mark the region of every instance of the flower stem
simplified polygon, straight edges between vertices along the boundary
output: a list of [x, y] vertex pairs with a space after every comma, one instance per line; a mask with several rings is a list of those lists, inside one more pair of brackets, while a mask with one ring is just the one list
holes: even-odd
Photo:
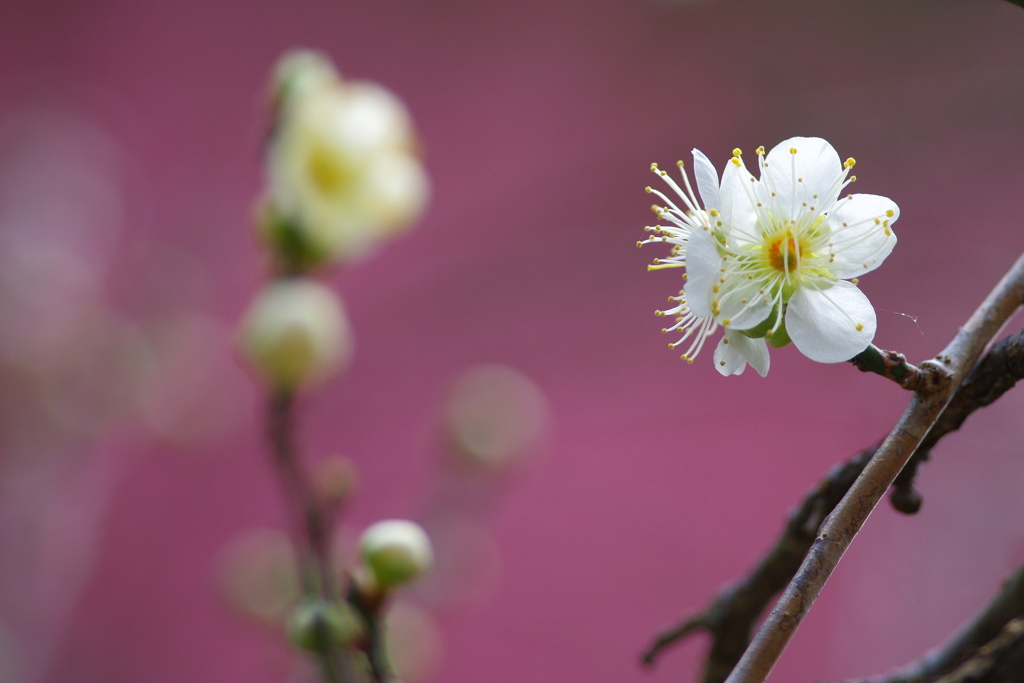
[[[290, 392], [275, 392], [270, 397], [267, 409], [267, 432], [272, 448], [273, 460], [289, 511], [294, 537], [298, 546], [303, 595], [310, 597], [317, 597], [327, 601], [338, 599], [338, 592], [331, 565], [330, 538], [331, 521], [329, 512], [319, 501], [314, 488], [300, 463], [294, 437], [294, 394]], [[355, 680], [352, 676], [344, 676], [342, 672], [351, 669], [334, 648], [327, 648], [316, 653], [323, 678], [327, 683], [342, 683]]]
[[860, 476], [832, 513], [824, 521], [813, 544], [799, 570], [725, 683], [762, 683], [767, 677], [847, 549], [879, 501], [925, 437], [987, 345], [1024, 300], [1024, 255], [1022, 255], [941, 353], [919, 367], [920, 378], [915, 387], [915, 393], [899, 422], [882, 443]]
[[919, 369], [906, 361], [906, 357], [896, 351], [885, 351], [872, 344], [862, 352], [853, 358], [849, 362], [863, 372], [872, 372], [895, 382], [905, 389], [914, 390], [921, 377], [921, 373]]

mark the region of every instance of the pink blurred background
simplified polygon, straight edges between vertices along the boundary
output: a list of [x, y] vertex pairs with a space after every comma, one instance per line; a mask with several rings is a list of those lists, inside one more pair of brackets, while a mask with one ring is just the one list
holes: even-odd
[[[348, 305], [359, 345], [351, 372], [303, 401], [302, 437], [312, 461], [339, 452], [359, 464], [361, 487], [344, 520], [352, 533], [383, 517], [420, 517], [444, 500], [452, 483], [438, 458], [441, 404], [458, 375], [479, 362], [506, 363], [532, 378], [547, 397], [551, 427], [527, 465], [475, 492], [473, 532], [486, 550], [459, 600], [411, 593], [436, 661], [420, 670], [425, 681], [693, 681], [704, 642], [699, 638], [667, 654], [654, 672], [641, 671], [636, 658], [654, 632], [704, 605], [723, 582], [739, 577], [774, 539], [789, 508], [830, 466], [884, 435], [908, 398], [895, 386], [844, 365], [816, 365], [791, 348], [774, 352], [769, 377], [720, 378], [707, 353], [689, 367], [667, 348], [653, 311], [679, 288], [676, 274], [644, 272], [659, 248], [633, 246], [650, 220], [650, 162], [668, 166], [696, 145], [721, 165], [735, 146], [751, 151], [794, 135], [821, 135], [858, 162], [856, 191], [890, 195], [902, 208], [896, 251], [862, 286], [879, 310], [878, 344], [921, 359], [937, 352], [1024, 247], [1018, 202], [1024, 173], [1024, 11], [1007, 3], [922, 0], [898, 3], [610, 0], [586, 2], [433, 0], [266, 2], [7, 0], [0, 11], [0, 680], [36, 682], [286, 681], [296, 674], [296, 658], [275, 631], [232, 608], [222, 586], [225, 548], [254, 529], [285, 529], [284, 509], [261, 441], [260, 393], [235, 362], [232, 329], [267, 271], [249, 219], [261, 179], [259, 158], [266, 76], [277, 55], [294, 45], [325, 49], [347, 76], [376, 79], [402, 94], [419, 125], [435, 190], [430, 209], [416, 230], [331, 280]], [[872, 674], [909, 662], [955, 629], [1024, 558], [1021, 395], [1011, 393], [943, 443], [919, 480], [926, 504], [915, 518], [880, 507], [834, 577], [772, 678], [797, 681]]]

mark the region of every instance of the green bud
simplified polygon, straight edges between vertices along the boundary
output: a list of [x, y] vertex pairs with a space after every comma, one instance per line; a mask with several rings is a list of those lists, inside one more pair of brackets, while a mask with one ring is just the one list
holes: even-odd
[[384, 520], [371, 525], [363, 534], [359, 544], [364, 562], [381, 589], [387, 591], [395, 586], [415, 580], [429, 569], [433, 562], [433, 553], [430, 541], [423, 529], [416, 523], [404, 520]]
[[286, 629], [289, 641], [297, 648], [313, 652], [326, 652], [340, 646], [345, 646], [355, 641], [362, 634], [362, 628], [358, 617], [347, 603], [330, 602], [317, 598], [309, 598], [298, 604], [289, 616]]
[[302, 278], [287, 278], [270, 283], [257, 296], [242, 321], [239, 342], [242, 355], [252, 370], [277, 390], [290, 391], [325, 378], [346, 365], [352, 354], [353, 340], [343, 306], [332, 290], [315, 281]]

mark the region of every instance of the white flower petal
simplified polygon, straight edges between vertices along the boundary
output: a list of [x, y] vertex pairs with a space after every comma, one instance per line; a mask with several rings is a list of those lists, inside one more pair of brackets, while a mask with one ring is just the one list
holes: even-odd
[[718, 321], [725, 326], [738, 330], [750, 329], [758, 325], [768, 317], [773, 309], [772, 301], [762, 291], [762, 283], [758, 280], [749, 280], [741, 274], [727, 272], [724, 277], [725, 283], [719, 282], [720, 291], [715, 298], [718, 302]]
[[749, 234], [753, 232], [757, 219], [752, 187], [757, 182], [752, 182], [753, 177], [742, 163], [738, 165], [730, 160], [723, 173], [720, 195], [720, 216], [724, 229], [730, 231], [737, 229], [744, 234]]
[[833, 230], [830, 240], [830, 249], [835, 256], [828, 268], [837, 277], [844, 279], [856, 277], [875, 269], [892, 252], [897, 240], [890, 226], [899, 216], [899, 208], [892, 200], [877, 195], [855, 194], [839, 200], [829, 215], [829, 224]]
[[742, 374], [748, 362], [760, 376], [764, 377], [768, 371], [770, 359], [766, 342], [763, 338], [757, 339], [752, 339], [735, 330], [726, 330], [725, 335], [718, 345], [714, 354], [714, 360], [716, 369], [725, 376]]
[[695, 148], [692, 152], [694, 161], [694, 173], [699, 193], [705, 209], [718, 208], [720, 203], [718, 174], [715, 168], [708, 158], [699, 150]]
[[687, 282], [685, 286], [685, 296], [692, 312], [698, 317], [708, 317], [712, 315], [710, 305], [712, 287], [719, 270], [720, 257], [711, 230], [701, 229], [691, 232], [687, 248]]
[[841, 189], [841, 178], [844, 172], [839, 156], [828, 142], [820, 138], [793, 137], [780, 143], [768, 153], [761, 180], [769, 191], [775, 193], [772, 205], [781, 213], [784, 220], [797, 219], [804, 210], [803, 202], [827, 209], [835, 202]]
[[815, 361], [829, 363], [846, 361], [860, 353], [870, 345], [876, 330], [876, 319], [874, 310], [866, 296], [853, 284], [840, 280], [830, 287], [821, 290], [806, 286], [799, 287], [790, 300], [785, 315], [786, 328], [794, 344], [805, 355]]

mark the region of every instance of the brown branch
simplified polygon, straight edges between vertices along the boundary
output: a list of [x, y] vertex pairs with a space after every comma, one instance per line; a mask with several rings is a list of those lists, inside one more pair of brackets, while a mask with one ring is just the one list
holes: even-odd
[[709, 632], [712, 636], [712, 642], [705, 664], [703, 683], [722, 683], [749, 645], [754, 624], [772, 598], [786, 586], [796, 572], [813, 542], [818, 527], [847, 491], [876, 450], [871, 447], [848, 461], [833, 468], [819, 485], [790, 514], [782, 535], [757, 566], [745, 579], [721, 591], [707, 610], [662, 633], [643, 656], [643, 663], [652, 665], [663, 650], [687, 635], [700, 630]]
[[849, 361], [862, 372], [871, 372], [892, 380], [907, 390], [916, 390], [918, 384], [921, 380], [922, 374], [918, 368], [907, 362], [905, 356], [895, 351], [884, 351], [873, 344]]
[[[276, 392], [271, 395], [267, 407], [267, 433], [272, 449], [273, 461], [279, 478], [294, 529], [293, 535], [300, 549], [299, 553], [304, 595], [315, 596], [327, 601], [337, 598], [330, 556], [330, 515], [316, 495], [314, 487], [302, 467], [294, 441], [294, 394], [290, 392]], [[323, 678], [329, 683], [352, 683], [358, 679], [351, 662], [332, 645], [328, 636], [321, 634], [319, 642], [328, 644], [314, 653]], [[318, 623], [317, 629], [327, 629], [326, 624]]]
[[924, 375], [901, 419], [882, 443], [857, 480], [823, 524], [802, 565], [729, 677], [726, 683], [760, 683], [765, 680], [847, 549], [873, 509], [920, 444], [984, 349], [1024, 299], [1024, 255], [1014, 265], [939, 355], [918, 367]]
[[977, 654], [968, 659], [954, 671], [933, 683], [1019, 683], [1024, 666], [1024, 618], [1017, 618], [1007, 623], [999, 635], [979, 650]]
[[[781, 536], [756, 567], [743, 580], [721, 591], [706, 610], [659, 634], [643, 656], [644, 665], [651, 666], [666, 649], [694, 632], [703, 631], [711, 634], [712, 642], [705, 663], [704, 683], [722, 683], [733, 668], [748, 645], [754, 623], [774, 596], [792, 579], [813, 542], [817, 528], [844, 495], [874, 453], [875, 447], [864, 451], [831, 470], [823, 480], [791, 513]], [[912, 487], [917, 467], [944, 436], [959, 429], [969, 415], [979, 408], [990, 405], [1024, 376], [1024, 330], [1008, 337], [994, 346], [973, 369], [915, 454], [893, 484], [891, 498], [894, 508], [911, 515], [920, 507], [921, 497]]]
[[895, 481], [892, 502], [897, 509], [908, 514], [914, 514], [921, 505], [921, 497], [913, 488], [913, 483], [920, 465], [930, 459], [931, 451], [943, 436], [960, 428], [968, 416], [979, 408], [990, 405], [1024, 377], [1024, 330], [1010, 336], [996, 344], [973, 369], [911, 459]]
[[[1024, 657], [1024, 584], [1024, 565], [1003, 582], [1003, 587], [975, 617], [940, 649], [925, 656], [913, 664], [889, 676], [870, 680], [865, 679], [851, 680], [845, 683], [927, 683], [940, 681], [975, 681], [977, 676], [996, 671], [1012, 657]], [[1013, 677], [991, 679], [993, 683], [998, 680], [1008, 683], [1020, 681], [1021, 669], [1016, 667]], [[966, 677], [967, 671], [976, 678]]]

